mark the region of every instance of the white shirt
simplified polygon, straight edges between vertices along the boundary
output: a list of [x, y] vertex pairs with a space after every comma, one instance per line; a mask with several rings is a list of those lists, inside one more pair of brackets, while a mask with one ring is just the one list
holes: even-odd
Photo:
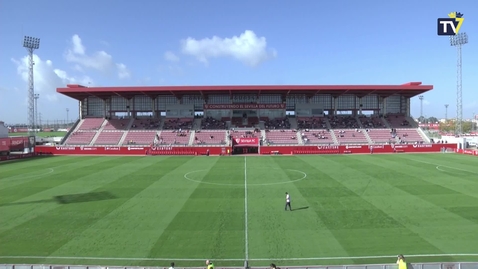
[[290, 196], [288, 193], [286, 196], [286, 202], [289, 203], [290, 201]]

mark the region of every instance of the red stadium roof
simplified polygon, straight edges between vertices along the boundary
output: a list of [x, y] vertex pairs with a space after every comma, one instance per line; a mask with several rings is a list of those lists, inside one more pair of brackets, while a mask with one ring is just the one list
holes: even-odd
[[58, 88], [57, 92], [78, 100], [82, 100], [87, 97], [94, 96], [104, 99], [113, 96], [120, 96], [129, 99], [136, 95], [146, 95], [152, 97], [168, 95], [173, 95], [179, 97], [186, 95], [199, 95], [206, 96], [210, 94], [239, 94], [243, 93], [254, 94], [280, 94], [284, 95], [295, 94], [304, 94], [311, 96], [318, 94], [329, 94], [335, 96], [339, 96], [345, 94], [354, 94], [358, 96], [365, 96], [371, 94], [376, 94], [385, 97], [395, 94], [399, 94], [408, 97], [412, 97], [433, 89], [432, 85], [421, 85], [421, 82], [412, 82], [400, 85], [267, 85], [243, 86], [239, 85], [235, 86], [136, 86], [114, 87], [87, 87], [80, 85], [69, 85], [65, 88]]

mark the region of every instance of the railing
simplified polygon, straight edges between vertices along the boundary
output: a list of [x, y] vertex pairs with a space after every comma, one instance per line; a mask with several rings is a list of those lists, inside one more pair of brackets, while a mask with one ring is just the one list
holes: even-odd
[[[0, 264], [0, 269], [164, 269], [168, 267], [150, 267], [128, 266], [92, 266], [70, 265], [46, 265], [24, 264], [20, 265], [6, 264]], [[441, 263], [409, 263], [407, 269], [478, 269], [478, 262], [443, 262]], [[397, 264], [371, 264], [369, 265], [345, 265], [323, 266], [280, 266], [281, 269], [397, 269]], [[244, 267], [215, 267], [218, 269], [244, 269]], [[177, 267], [177, 269], [204, 269], [204, 267]], [[253, 266], [249, 269], [269, 269], [269, 267], [257, 267]]]

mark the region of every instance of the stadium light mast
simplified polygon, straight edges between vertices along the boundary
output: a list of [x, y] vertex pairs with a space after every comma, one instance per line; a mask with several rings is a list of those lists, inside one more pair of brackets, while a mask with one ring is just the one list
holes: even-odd
[[423, 121], [423, 102], [424, 96], [422, 95], [419, 96], [420, 104], [420, 117]]
[[462, 46], [468, 43], [468, 37], [467, 33], [463, 32], [452, 36], [450, 36], [450, 45], [457, 48], [457, 83], [456, 87], [457, 95], [456, 105], [457, 105], [456, 121], [455, 126], [455, 134], [457, 135], [462, 134], [463, 129], [462, 128], [463, 115], [462, 104]]
[[66, 108], [66, 117], [67, 115], [66, 120], [66, 125], [68, 125], [69, 121], [69, 108]]
[[28, 102], [28, 117], [29, 135], [35, 135], [35, 111], [34, 102], [35, 98], [34, 91], [34, 61], [33, 56], [34, 50], [39, 49], [40, 45], [40, 38], [37, 38], [29, 36], [25, 36], [23, 42], [23, 47], [26, 48], [29, 54], [29, 68], [28, 66], [29, 73]]
[[449, 104], [445, 104], [445, 121], [449, 120], [448, 119], [448, 108]]
[[[37, 128], [38, 126], [38, 118], [39, 120], [38, 113], [38, 99], [40, 98], [40, 94], [34, 94], [35, 105], [34, 106], [35, 112], [34, 123]], [[35, 130], [36, 132], [36, 127]]]

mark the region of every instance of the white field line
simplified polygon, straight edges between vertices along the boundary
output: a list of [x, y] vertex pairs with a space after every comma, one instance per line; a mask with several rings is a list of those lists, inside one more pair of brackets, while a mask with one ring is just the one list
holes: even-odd
[[244, 198], [245, 218], [245, 261], [247, 262], [249, 259], [248, 240], [248, 200], [247, 181], [247, 157], [244, 157]]
[[474, 174], [478, 174], [477, 172], [470, 171], [465, 169], [458, 168], [445, 165], [438, 165], [438, 164], [425, 161], [413, 159], [410, 159], [410, 160], [422, 163], [436, 166], [436, 168], [437, 170], [445, 172], [445, 170], [439, 168], [447, 168], [455, 170], [460, 171], [466, 172]]
[[[182, 258], [144, 258], [100, 257], [74, 257], [46, 256], [0, 256], [0, 259], [40, 259], [63, 260], [99, 260], [122, 261], [120, 260], [129, 261], [203, 261], [209, 258], [196, 258], [192, 259]], [[396, 255], [384, 255], [382, 256], [372, 256], [328, 257], [295, 258], [253, 258], [248, 261], [303, 261], [326, 260], [337, 260], [360, 259], [373, 259], [392, 258], [396, 258]], [[478, 257], [478, 253], [474, 254], [470, 253], [463, 253], [461, 254], [404, 254], [405, 257]], [[242, 261], [245, 259], [211, 259], [214, 261]]]

